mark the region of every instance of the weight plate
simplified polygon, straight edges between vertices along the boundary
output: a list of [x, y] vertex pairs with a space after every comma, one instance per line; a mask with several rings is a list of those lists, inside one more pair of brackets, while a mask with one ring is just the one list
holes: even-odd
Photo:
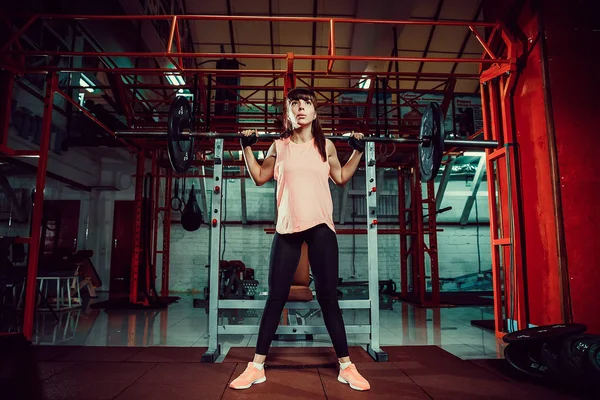
[[507, 362], [512, 366], [521, 372], [536, 378], [545, 378], [549, 372], [549, 369], [542, 355], [542, 349], [538, 346], [529, 346], [525, 344], [509, 344], [504, 351], [504, 355]]
[[581, 335], [574, 335], [565, 339], [561, 346], [561, 349], [558, 355], [559, 361], [566, 374], [575, 379], [585, 376], [592, 365], [589, 364], [590, 358], [590, 353], [600, 342], [600, 336], [588, 334], [583, 334]]
[[433, 180], [439, 171], [444, 151], [444, 117], [440, 106], [436, 102], [432, 102], [427, 105], [421, 120], [419, 151], [419, 160], [421, 176], [421, 181], [425, 182]]
[[588, 353], [588, 359], [591, 370], [600, 377], [600, 343], [595, 343], [597, 344], [592, 345]]
[[503, 337], [503, 341], [507, 343], [512, 343], [534, 341], [548, 341], [561, 339], [568, 336], [580, 334], [586, 331], [587, 327], [582, 324], [557, 324], [553, 325], [548, 325], [516, 331], [508, 334]]
[[190, 104], [186, 97], [178, 96], [171, 105], [168, 116], [167, 133], [168, 149], [169, 159], [173, 169], [179, 173], [185, 173], [188, 169], [192, 160], [194, 148], [194, 138], [190, 135], [183, 136], [181, 133], [184, 129], [191, 129], [191, 122], [192, 116]]
[[547, 368], [548, 377], [552, 377], [551, 378], [561, 382], [569, 382], [569, 377], [565, 373], [564, 369], [560, 362], [559, 354], [561, 349], [560, 347], [561, 343], [551, 342], [553, 343], [543, 343], [541, 350], [541, 358], [542, 362]]

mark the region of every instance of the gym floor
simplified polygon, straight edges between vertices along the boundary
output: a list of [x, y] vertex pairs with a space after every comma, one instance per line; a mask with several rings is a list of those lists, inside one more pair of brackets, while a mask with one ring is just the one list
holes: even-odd
[[[228, 383], [243, 370], [253, 354], [257, 335], [219, 335], [223, 353], [214, 364], [198, 362], [208, 346], [206, 309], [193, 307], [194, 295], [182, 295], [180, 300], [164, 310], [105, 310], [85, 305], [82, 309], [58, 312], [58, 324], [50, 312], [39, 310], [36, 314], [34, 357], [37, 361], [36, 376], [26, 388], [31, 391], [31, 398], [48, 400], [83, 399], [199, 399], [349, 399], [353, 398], [424, 399], [565, 399], [594, 398], [583, 395], [573, 395], [570, 390], [524, 379], [502, 360], [503, 344], [490, 332], [471, 326], [469, 321], [491, 318], [492, 309], [488, 307], [463, 307], [432, 309], [417, 308], [400, 301], [386, 302], [389, 309], [380, 310], [381, 346], [389, 355], [389, 362], [377, 363], [364, 351], [369, 338], [363, 334], [349, 334], [350, 357], [371, 384], [371, 391], [364, 393], [355, 391], [337, 381], [335, 356], [327, 335], [315, 335], [312, 341], [274, 341], [267, 363], [268, 382], [242, 391], [228, 389]], [[368, 315], [344, 310], [346, 324], [368, 324]], [[257, 314], [247, 313], [242, 320], [240, 315], [230, 316], [229, 322], [257, 324]], [[319, 324], [318, 316], [308, 324]], [[93, 302], [103, 301], [103, 296]]]
[[[95, 309], [86, 303], [82, 309], [59, 313], [59, 320], [57, 324], [51, 313], [40, 310], [36, 315], [36, 336], [33, 343], [45, 345], [104, 346], [129, 346], [144, 347], [151, 346], [204, 347], [208, 345], [208, 316], [204, 308], [193, 308], [193, 301], [198, 295], [182, 294], [180, 300], [163, 310], [111, 310]], [[482, 358], [503, 358], [503, 342], [492, 333], [470, 325], [471, 320], [492, 319], [493, 307], [465, 307], [443, 308], [436, 310], [415, 307], [404, 302], [392, 301], [392, 309], [380, 309], [380, 342], [382, 346], [413, 345], [435, 345], [458, 357], [465, 359]], [[231, 347], [255, 347], [257, 335], [219, 335], [219, 341], [222, 347], [222, 360]], [[318, 334], [310, 341], [273, 341], [273, 347], [328, 347], [332, 345], [327, 334]], [[368, 310], [344, 310], [345, 324], [368, 324]], [[231, 315], [226, 323], [257, 324], [259, 314], [252, 315]], [[349, 345], [367, 347], [368, 334], [348, 334]], [[322, 318], [318, 315], [307, 322], [311, 325], [323, 325]], [[91, 302], [99, 302], [107, 297], [101, 293], [99, 297]]]

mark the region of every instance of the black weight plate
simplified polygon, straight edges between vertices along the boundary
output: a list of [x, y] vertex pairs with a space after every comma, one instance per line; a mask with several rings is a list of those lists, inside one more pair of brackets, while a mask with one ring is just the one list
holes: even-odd
[[569, 382], [569, 377], [565, 374], [564, 369], [560, 363], [559, 353], [560, 353], [560, 343], [552, 342], [554, 343], [543, 343], [541, 350], [541, 357], [542, 363], [548, 368], [547, 373], [549, 378], [555, 379], [562, 382]]
[[564, 340], [561, 346], [561, 349], [558, 355], [559, 361], [562, 368], [566, 374], [574, 378], [579, 378], [585, 376], [589, 367], [588, 362], [590, 359], [590, 352], [594, 346], [600, 343], [600, 336], [587, 334], [575, 335], [569, 337]]
[[525, 329], [513, 332], [508, 334], [503, 337], [503, 341], [507, 343], [512, 343], [534, 341], [548, 341], [561, 339], [568, 336], [580, 334], [586, 331], [587, 327], [582, 324], [556, 324], [554, 325], [549, 325]]
[[523, 373], [536, 378], [545, 378], [549, 372], [549, 370], [542, 356], [542, 349], [538, 346], [530, 346], [522, 344], [509, 344], [504, 351], [504, 355], [507, 362], [516, 369]]
[[183, 136], [179, 133], [186, 129], [190, 129], [192, 115], [189, 101], [184, 97], [178, 95], [171, 105], [168, 116], [167, 137], [169, 159], [173, 169], [179, 173], [185, 173], [189, 167], [191, 162], [194, 149], [194, 142], [193, 137], [189, 135]]
[[600, 343], [595, 343], [597, 344], [592, 345], [588, 353], [588, 359], [590, 367], [591, 370], [600, 377]]
[[421, 176], [421, 181], [425, 182], [433, 180], [436, 176], [440, 168], [444, 150], [444, 117], [440, 106], [435, 102], [429, 103], [424, 112], [421, 120], [419, 152], [419, 160]]

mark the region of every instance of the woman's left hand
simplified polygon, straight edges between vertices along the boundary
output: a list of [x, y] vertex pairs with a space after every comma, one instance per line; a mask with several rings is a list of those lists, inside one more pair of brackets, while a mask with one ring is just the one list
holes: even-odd
[[360, 132], [350, 132], [350, 137], [348, 141], [349, 145], [355, 150], [360, 152], [364, 152], [365, 144], [364, 140], [361, 140], [364, 138], [364, 134]]

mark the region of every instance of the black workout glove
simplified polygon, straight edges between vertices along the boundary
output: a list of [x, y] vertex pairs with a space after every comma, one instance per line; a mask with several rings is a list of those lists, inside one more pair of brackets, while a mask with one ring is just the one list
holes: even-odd
[[353, 136], [351, 136], [348, 141], [349, 144], [353, 149], [362, 153], [364, 153], [365, 147], [365, 141], [361, 139], [357, 139]]
[[248, 136], [242, 136], [240, 140], [240, 143], [243, 149], [250, 146], [254, 145], [258, 140], [258, 138], [256, 134], [252, 134]]

